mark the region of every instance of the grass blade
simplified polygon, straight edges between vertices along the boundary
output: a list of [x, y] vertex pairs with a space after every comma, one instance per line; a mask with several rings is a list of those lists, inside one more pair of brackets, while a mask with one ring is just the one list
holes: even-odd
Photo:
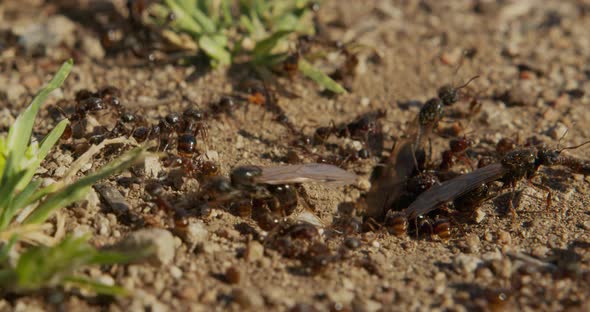
[[281, 30], [283, 31], [278, 31], [273, 34], [265, 39], [258, 42], [254, 48], [253, 52], [255, 59], [261, 59], [267, 57], [273, 49], [278, 44], [280, 40], [284, 39], [287, 36], [293, 32], [289, 30]]
[[88, 189], [95, 183], [115, 173], [130, 167], [136, 163], [143, 155], [145, 148], [135, 148], [118, 159], [107, 165], [98, 171], [90, 175], [86, 176], [71, 184], [64, 187], [48, 197], [45, 201], [26, 218], [23, 224], [36, 224], [45, 222], [54, 210], [69, 205], [83, 196]]
[[201, 11], [197, 5], [196, 1], [186, 0], [177, 0], [176, 2], [178, 6], [190, 15], [194, 21], [200, 25], [201, 29], [201, 33], [206, 34], [210, 34], [216, 32], [216, 26], [214, 22], [209, 18], [208, 18], [206, 14]]
[[8, 151], [10, 151], [18, 158], [22, 157], [29, 143], [35, 119], [41, 104], [42, 104], [50, 93], [61, 86], [69, 74], [73, 66], [73, 60], [71, 59], [64, 63], [52, 80], [36, 95], [33, 101], [22, 114], [18, 116], [16, 120], [10, 129], [7, 139], [6, 147]]
[[298, 64], [299, 71], [300, 71], [306, 76], [313, 80], [320, 85], [329, 90], [335, 93], [339, 94], [346, 93], [346, 90], [339, 84], [333, 80], [328, 76], [319, 70], [312, 66], [312, 65], [302, 58], [300, 58]]
[[5, 242], [0, 249], [0, 266], [4, 266], [9, 259], [9, 255], [12, 248], [15, 244], [16, 243], [18, 238], [17, 235], [13, 235], [8, 242]]
[[212, 38], [205, 35], [200, 37], [199, 42], [199, 47], [208, 55], [213, 59], [217, 61], [219, 64], [226, 65], [231, 63], [231, 57], [230, 53], [226, 50], [224, 46], [220, 45], [217, 41]]
[[113, 296], [128, 296], [128, 291], [124, 288], [118, 286], [108, 285], [86, 278], [74, 276], [69, 276], [64, 278], [64, 282], [73, 284], [83, 288], [91, 290], [98, 294]]
[[27, 206], [30, 202], [31, 197], [37, 189], [38, 189], [42, 182], [41, 180], [37, 180], [29, 183], [21, 192], [16, 195], [11, 203], [6, 208], [2, 210], [0, 217], [0, 230], [5, 229], [10, 223], [16, 214], [23, 208]]
[[11, 153], [7, 160], [6, 165], [6, 169], [3, 174], [0, 180], [0, 213], [3, 213], [7, 208], [12, 200], [14, 196], [17, 192], [16, 187], [19, 182], [25, 175], [27, 171], [20, 171], [16, 172], [15, 166], [13, 165], [14, 161], [14, 157]]
[[34, 157], [36, 159], [27, 165], [27, 171], [24, 177], [20, 181], [16, 188], [18, 190], [23, 189], [31, 180], [41, 163], [47, 155], [52, 147], [55, 145], [60, 138], [69, 122], [66, 118], [60, 122], [56, 126], [42, 141]]
[[185, 31], [195, 36], [197, 36], [203, 32], [202, 27], [195, 21], [193, 19], [187, 12], [173, 0], [165, 0], [166, 5], [167, 5], [175, 16], [175, 20], [172, 23], [173, 27], [181, 31]]

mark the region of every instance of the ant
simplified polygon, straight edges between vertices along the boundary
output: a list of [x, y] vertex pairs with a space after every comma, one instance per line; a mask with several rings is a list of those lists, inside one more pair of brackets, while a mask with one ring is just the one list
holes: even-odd
[[[517, 182], [526, 178], [529, 182], [534, 177], [540, 166], [553, 166], [558, 165], [565, 166], [574, 172], [584, 174], [588, 173], [588, 161], [560, 155], [564, 150], [575, 149], [590, 143], [588, 140], [580, 145], [562, 148], [549, 148], [544, 145], [540, 145], [516, 149], [505, 154], [499, 163], [494, 163], [434, 186], [419, 196], [404, 212], [405, 216], [411, 219], [425, 214], [436, 209], [438, 205], [451, 201], [480, 187], [484, 184], [494, 181], [501, 181], [505, 187], [516, 187]], [[548, 192], [547, 201], [547, 208], [551, 207], [551, 193], [547, 187], [534, 184]], [[510, 209], [514, 213], [514, 207]]]
[[263, 230], [271, 230], [275, 227], [287, 216], [291, 215], [297, 208], [299, 201], [298, 189], [293, 184], [312, 182], [328, 184], [345, 184], [354, 183], [357, 176], [332, 165], [309, 163], [311, 164], [291, 165], [272, 167], [244, 166], [235, 168], [231, 171], [230, 179], [219, 177], [211, 180], [202, 187], [200, 197], [208, 202], [213, 204], [222, 203], [229, 203], [232, 211], [241, 216], [251, 216]]
[[[480, 76], [474, 76], [461, 86], [455, 87], [446, 84], [438, 90], [438, 97], [432, 98], [425, 102], [407, 133], [407, 139], [395, 143], [389, 156], [385, 161], [376, 177], [366, 198], [367, 217], [381, 219], [392, 204], [403, 195], [403, 187], [406, 183], [408, 178], [412, 177], [417, 172], [423, 170], [427, 161], [425, 143], [429, 141], [438, 124], [445, 114], [445, 106], [450, 106], [459, 101], [460, 91]], [[455, 150], [457, 154], [461, 154], [464, 145], [469, 145], [468, 139], [455, 142], [451, 148]], [[443, 167], [449, 166], [455, 153], [452, 151], [443, 156]]]
[[366, 145], [371, 145], [371, 140], [382, 140], [381, 125], [379, 120], [386, 116], [386, 112], [383, 109], [363, 114], [354, 119], [353, 121], [336, 126], [332, 120], [330, 127], [320, 127], [315, 130], [312, 143], [316, 145], [325, 143], [332, 134], [339, 138], [350, 138], [355, 140], [359, 140]]
[[[145, 189], [148, 194], [152, 197], [152, 200], [156, 205], [159, 210], [162, 211], [172, 218], [174, 223], [174, 231], [181, 233], [185, 232], [188, 225], [188, 212], [183, 209], [173, 205], [164, 197], [164, 189], [162, 185], [158, 183], [152, 183], [147, 185]], [[153, 222], [154, 220], [150, 218], [147, 220]]]
[[439, 170], [448, 170], [454, 165], [456, 160], [460, 160], [464, 162], [469, 166], [472, 167], [472, 165], [468, 158], [465, 156], [465, 152], [468, 148], [472, 146], [474, 142], [470, 139], [465, 136], [462, 138], [457, 138], [449, 140], [449, 149], [442, 152], [441, 155], [441, 162], [439, 166]]
[[[86, 89], [79, 90], [75, 96], [75, 100], [76, 104], [73, 109], [73, 113], [70, 114], [69, 118], [73, 123], [68, 125], [62, 135], [62, 140], [69, 140], [70, 138], [79, 139], [85, 138], [89, 144], [98, 144], [104, 139], [118, 135], [121, 130], [121, 126], [116, 126], [112, 131], [103, 126], [95, 126], [92, 132], [88, 133], [86, 128], [89, 123], [87, 118], [89, 114], [93, 114], [103, 110], [112, 109], [106, 113], [114, 112], [119, 118], [122, 114], [122, 108], [120, 100], [121, 93], [120, 90], [112, 86], [106, 86], [96, 92], [92, 92]], [[62, 115], [67, 116], [67, 115], [60, 106], [55, 107]]]

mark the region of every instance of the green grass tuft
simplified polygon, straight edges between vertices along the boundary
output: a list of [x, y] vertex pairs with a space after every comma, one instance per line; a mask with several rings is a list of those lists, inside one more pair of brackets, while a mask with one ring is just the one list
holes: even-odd
[[[298, 35], [314, 35], [315, 31], [313, 23], [312, 0], [282, 0], [278, 1], [268, 0], [163, 0], [163, 3], [155, 3], [150, 6], [144, 23], [154, 25], [156, 29], [164, 29], [162, 35], [183, 48], [198, 49], [208, 56], [213, 66], [245, 63], [257, 67], [263, 66], [269, 68], [279, 65], [286, 60], [296, 44]], [[320, 70], [315, 68], [302, 57], [299, 63], [299, 72], [324, 88], [336, 93], [346, 93], [345, 89]], [[186, 34], [193, 42], [189, 45], [176, 34]]]
[[[41, 288], [72, 284], [91, 289], [98, 293], [118, 295], [123, 294], [123, 290], [116, 286], [104, 285], [72, 275], [73, 271], [81, 266], [125, 263], [142, 255], [141, 251], [128, 254], [100, 251], [88, 244], [88, 237], [68, 237], [53, 246], [32, 246], [25, 243], [39, 242], [39, 237], [48, 237], [43, 231], [43, 225], [54, 212], [82, 198], [94, 183], [131, 166], [139, 161], [144, 153], [145, 147], [136, 148], [95, 172], [69, 184], [62, 181], [41, 188], [42, 181], [33, 177], [43, 160], [60, 138], [68, 124], [68, 120], [61, 121], [40, 143], [31, 141], [34, 122], [40, 107], [50, 93], [61, 86], [72, 69], [73, 61], [65, 62], [53, 79], [36, 95], [33, 101], [17, 119], [10, 128], [7, 136], [0, 134], [0, 244], [0, 289], [18, 292], [35, 290]], [[23, 250], [15, 261], [10, 256], [12, 250]], [[24, 220], [19, 222], [19, 215], [26, 212]]]

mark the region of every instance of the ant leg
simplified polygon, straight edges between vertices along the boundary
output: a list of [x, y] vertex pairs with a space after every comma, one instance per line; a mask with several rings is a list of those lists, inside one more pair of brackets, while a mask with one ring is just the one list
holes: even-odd
[[456, 224], [459, 230], [463, 236], [466, 236], [466, 232], [460, 222], [454, 216], [459, 211], [455, 210], [451, 210], [452, 208], [452, 204], [446, 204], [440, 207], [442, 212], [443, 210], [446, 214], [446, 218], [447, 216], [453, 224]]
[[546, 203], [546, 210], [549, 210], [552, 204], [552, 192], [550, 188], [544, 185], [530, 181], [529, 179], [528, 181], [529, 185], [533, 186], [547, 192]]
[[428, 227], [429, 237], [431, 240], [433, 239], [435, 234], [434, 235], [434, 230], [431, 222], [430, 221], [425, 219], [422, 223], [421, 226], [427, 225], [426, 226]]
[[515, 205], [514, 207], [514, 202], [516, 195], [516, 182], [515, 182], [511, 184], [511, 188], [512, 190], [509, 202], [509, 210], [512, 215], [512, 218], [513, 222], [516, 221], [517, 214], [516, 209]]
[[470, 168], [472, 172], [474, 169], [474, 168], [473, 164], [469, 158], [463, 154], [459, 155], [455, 155], [455, 158], [456, 156], [458, 160], [462, 162]]

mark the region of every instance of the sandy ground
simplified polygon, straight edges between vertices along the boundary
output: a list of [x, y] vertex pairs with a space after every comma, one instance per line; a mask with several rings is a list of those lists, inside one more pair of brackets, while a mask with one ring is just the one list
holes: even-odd
[[[233, 215], [221, 206], [207, 215], [190, 217], [196, 236], [191, 240], [165, 236], [164, 244], [174, 245], [172, 262], [86, 269], [82, 273], [127, 287], [134, 294], [127, 298], [113, 299], [89, 296], [77, 290], [54, 290], [28, 295], [5, 294], [0, 304], [4, 311], [59, 310], [167, 311], [236, 310], [346, 311], [469, 310], [585, 310], [590, 292], [590, 179], [562, 167], [542, 168], [534, 181], [551, 189], [553, 204], [547, 211], [544, 191], [522, 182], [514, 194], [507, 190], [477, 207], [475, 217], [463, 217], [453, 224], [450, 241], [427, 237], [397, 237], [377, 228], [374, 232], [324, 235], [317, 239], [329, 246], [332, 254], [342, 255], [315, 275], [301, 269], [302, 261], [285, 257], [264, 242], [264, 232], [250, 219]], [[581, 1], [363, 1], [325, 1], [319, 14], [325, 37], [343, 41], [354, 40], [367, 46], [350, 84], [352, 92], [338, 97], [324, 97], [313, 83], [300, 79], [281, 78], [277, 80], [292, 96], [278, 95], [278, 104], [294, 124], [309, 136], [319, 126], [352, 121], [357, 115], [382, 108], [387, 114], [381, 121], [387, 148], [412, 125], [422, 102], [436, 95], [437, 88], [445, 84], [459, 85], [476, 75], [481, 76], [468, 86], [482, 100], [482, 111], [462, 120], [465, 135], [476, 141], [468, 156], [476, 159], [486, 151], [492, 151], [501, 138], [512, 138], [523, 143], [532, 135], [554, 147], [567, 128], [562, 146], [581, 144], [590, 138], [589, 80], [590, 76], [590, 3]], [[59, 27], [61, 41], [44, 55], [30, 56], [32, 50], [16, 51], [5, 37], [0, 45], [0, 125], [4, 130], [67, 56], [75, 55], [76, 66], [61, 91], [53, 94], [43, 110], [36, 132], [43, 135], [57, 122], [50, 105], [72, 109], [76, 92], [82, 89], [97, 90], [109, 84], [121, 89], [121, 102], [126, 111], [143, 115], [150, 124], [167, 115], [194, 106], [205, 110], [222, 96], [239, 91], [240, 82], [254, 77], [242, 70], [203, 70], [199, 68], [149, 64], [139, 58], [101, 48], [98, 38], [109, 24], [117, 25], [109, 6], [99, 1], [93, 14], [73, 8], [69, 0], [46, 5], [35, 1], [6, 1], [0, 5], [0, 28], [18, 31], [61, 15]], [[206, 119], [207, 139], [198, 141], [198, 148], [221, 166], [221, 174], [228, 175], [232, 167], [245, 164], [264, 165], [276, 164], [285, 157], [295, 136], [264, 107], [243, 103], [232, 113]], [[147, 214], [163, 220], [159, 227], [171, 228], [170, 218], [158, 211], [144, 189], [150, 173], [137, 184], [122, 185], [120, 175], [103, 183], [123, 193], [131, 214], [145, 222], [128, 221], [94, 191], [86, 201], [65, 209], [68, 231], [90, 231], [97, 246], [113, 243], [130, 233], [145, 228], [159, 236]], [[316, 213], [328, 227], [323, 233], [330, 233], [331, 222], [346, 215], [345, 202], [354, 203], [365, 192], [353, 186], [333, 188], [312, 184], [303, 186]], [[173, 204], [196, 210], [191, 204], [200, 185], [195, 179], [177, 176], [165, 167], [166, 195]], [[43, 176], [57, 179], [74, 153], [62, 148], [45, 162]], [[345, 168], [367, 179], [378, 158], [345, 163]], [[434, 163], [449, 138], [433, 136]], [[110, 150], [93, 159], [97, 167], [115, 156], [119, 150]], [[590, 146], [564, 152], [587, 160]], [[304, 163], [317, 161], [314, 156], [294, 147]], [[113, 127], [113, 119], [100, 113], [94, 119]], [[508, 200], [514, 196], [517, 216], [508, 213]], [[351, 140], [333, 138], [333, 144], [359, 146]], [[462, 50], [473, 52], [456, 71]], [[464, 101], [452, 107], [456, 111], [467, 111], [470, 104]], [[446, 128], [456, 121], [453, 117], [445, 117], [439, 128]], [[334, 153], [317, 146], [314, 153]], [[132, 177], [137, 174], [128, 171], [121, 176]]]

